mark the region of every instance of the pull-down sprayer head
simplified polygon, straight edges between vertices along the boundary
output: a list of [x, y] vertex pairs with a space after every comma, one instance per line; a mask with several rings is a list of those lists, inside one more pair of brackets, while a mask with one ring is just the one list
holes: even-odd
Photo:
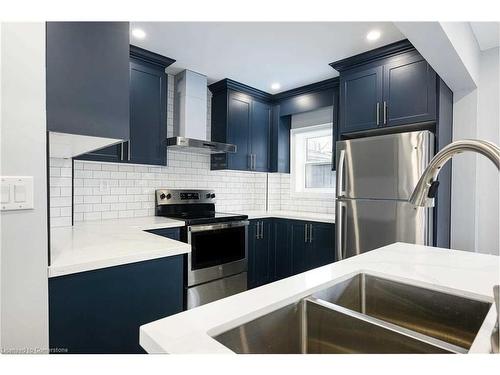
[[472, 151], [483, 155], [490, 159], [500, 171], [500, 148], [494, 144], [486, 141], [472, 140], [462, 140], [456, 141], [446, 146], [434, 156], [420, 178], [409, 200], [409, 202], [416, 206], [430, 207], [434, 206], [434, 199], [437, 189], [437, 177], [443, 165], [455, 155], [467, 151]]

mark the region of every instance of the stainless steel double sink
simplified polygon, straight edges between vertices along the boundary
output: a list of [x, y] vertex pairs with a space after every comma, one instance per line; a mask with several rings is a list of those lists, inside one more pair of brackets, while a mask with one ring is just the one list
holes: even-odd
[[302, 354], [370, 353], [467, 353], [491, 306], [491, 302], [486, 299], [473, 299], [446, 292], [438, 291], [395, 281], [372, 275], [361, 273], [350, 278], [279, 309], [212, 337], [236, 353]]

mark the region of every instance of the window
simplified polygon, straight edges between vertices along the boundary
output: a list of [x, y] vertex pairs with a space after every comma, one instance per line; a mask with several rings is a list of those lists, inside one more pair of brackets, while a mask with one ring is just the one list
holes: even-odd
[[332, 152], [332, 123], [305, 127], [291, 130], [291, 140], [292, 166], [291, 175], [294, 193], [305, 193], [309, 195], [331, 194], [335, 194], [335, 172], [331, 170]]

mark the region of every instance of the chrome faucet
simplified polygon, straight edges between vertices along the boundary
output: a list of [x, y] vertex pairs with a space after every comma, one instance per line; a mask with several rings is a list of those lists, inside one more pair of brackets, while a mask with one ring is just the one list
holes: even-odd
[[[483, 155], [490, 159], [500, 171], [500, 148], [494, 144], [483, 140], [459, 140], [448, 145], [438, 152], [429, 163], [419, 180], [409, 200], [409, 202], [416, 206], [427, 207], [434, 207], [434, 198], [437, 192], [437, 188], [439, 184], [437, 177], [443, 165], [455, 155], [465, 151], [472, 151]], [[499, 295], [499, 287], [497, 284], [494, 288], [494, 297], [497, 313], [497, 322], [491, 336], [492, 352], [499, 353], [499, 343], [500, 339], [499, 326], [499, 310], [500, 306]]]
[[410, 197], [409, 202], [416, 206], [429, 207], [433, 207], [438, 184], [437, 177], [443, 165], [455, 155], [467, 151], [472, 151], [483, 155], [490, 159], [500, 171], [500, 148], [494, 144], [483, 140], [458, 140], [446, 146], [435, 155], [424, 171]]

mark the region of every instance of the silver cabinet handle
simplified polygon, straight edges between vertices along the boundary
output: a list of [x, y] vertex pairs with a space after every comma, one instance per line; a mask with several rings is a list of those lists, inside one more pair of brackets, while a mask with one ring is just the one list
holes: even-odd
[[131, 159], [131, 140], [129, 140], [128, 143], [128, 161], [132, 160]]
[[309, 242], [312, 243], [313, 239], [313, 225], [311, 224], [309, 224], [310, 229], [309, 233], [310, 231], [309, 236]]
[[251, 169], [254, 170], [255, 170], [256, 166], [256, 154], [251, 154], [252, 156], [252, 165]]
[[261, 221], [261, 239], [264, 239], [264, 230], [263, 221]]
[[376, 107], [376, 125], [378, 126], [380, 123], [380, 104], [381, 103], [377, 102]]
[[121, 144], [120, 142], [120, 160], [123, 161], [124, 159], [124, 148], [123, 143], [124, 145], [123, 141]]
[[248, 154], [247, 159], [247, 165], [250, 170], [252, 169], [252, 155], [250, 154]]
[[259, 239], [259, 221], [257, 221], [256, 224], [256, 233], [255, 238], [258, 239]]
[[308, 224], [306, 224], [304, 225], [305, 231], [305, 241], [303, 242], [307, 243], [308, 241], [308, 232], [307, 228]]
[[383, 103], [383, 113], [384, 125], [387, 124], [387, 104], [385, 100]]

